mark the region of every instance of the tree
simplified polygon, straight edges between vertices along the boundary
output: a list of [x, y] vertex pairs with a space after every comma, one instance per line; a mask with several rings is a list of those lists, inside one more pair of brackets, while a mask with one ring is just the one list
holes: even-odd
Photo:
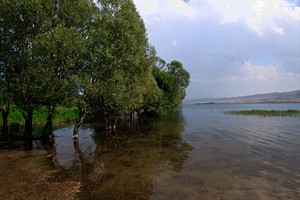
[[[48, 124], [51, 124], [52, 119], [55, 107], [63, 102], [66, 96], [70, 96], [72, 75], [81, 71], [83, 63], [80, 58], [85, 48], [84, 40], [87, 38], [87, 28], [91, 22], [95, 6], [92, 0], [61, 1], [57, 0], [2, 0], [1, 4], [1, 66], [5, 71], [5, 77], [10, 77], [10, 81], [14, 102], [18, 107], [22, 109], [25, 120], [25, 134], [32, 135], [32, 121], [33, 111], [41, 106], [48, 106]], [[2, 78], [1, 80], [7, 80]]]
[[93, 24], [96, 8], [94, 3], [89, 0], [65, 1], [60, 1], [56, 0], [53, 8], [52, 17], [52, 29], [45, 34], [41, 34], [35, 39], [34, 48], [36, 52], [36, 60], [42, 72], [46, 77], [44, 81], [41, 98], [43, 99], [41, 103], [48, 108], [48, 113], [47, 122], [43, 132], [45, 134], [48, 128], [48, 135], [51, 134], [52, 124], [52, 119], [54, 115], [56, 106], [67, 102], [76, 100], [79, 91], [75, 89], [79, 84], [74, 77], [81, 76], [84, 70], [89, 63], [86, 56], [92, 53], [87, 47], [89, 36], [89, 32]]
[[7, 134], [8, 130], [8, 117], [10, 110], [11, 99], [10, 90], [10, 86], [9, 77], [5, 77], [6, 73], [5, 70], [4, 72], [0, 72], [1, 76], [0, 77], [0, 111], [2, 115], [2, 132], [5, 134]]
[[[8, 117], [10, 109], [10, 105], [11, 97], [9, 89], [10, 91], [10, 80], [8, 74], [9, 62], [8, 60], [10, 56], [9, 48], [6, 44], [8, 39], [6, 36], [6, 31], [5, 26], [6, 24], [3, 18], [5, 14], [4, 10], [5, 9], [0, 9], [0, 109], [2, 116], [2, 129], [3, 133], [7, 133], [8, 129]], [[5, 2], [1, 1], [0, 3], [0, 7], [2, 8], [5, 6]]]
[[[48, 134], [51, 134], [52, 120], [57, 106], [62, 104], [77, 105], [80, 110], [78, 120], [74, 127], [73, 137], [78, 137], [78, 130], [86, 115], [92, 110], [100, 111], [105, 116], [113, 119], [113, 128], [116, 114], [132, 113], [144, 109], [150, 111], [159, 110], [169, 110], [179, 107], [181, 102], [185, 95], [185, 89], [189, 83], [189, 74], [183, 68], [181, 62], [173, 61], [168, 65], [162, 60], [156, 60], [156, 54], [154, 48], [149, 44], [144, 23], [137, 11], [132, 0], [100, 0], [95, 3], [91, 0], [1, 0], [0, 5], [0, 31], [1, 35], [0, 70], [0, 82], [1, 86], [0, 110], [5, 116], [9, 111], [10, 99], [13, 99], [14, 104], [22, 110], [25, 121], [25, 134], [32, 137], [32, 123], [33, 111], [41, 107], [48, 107], [48, 117], [44, 133], [48, 128]], [[156, 62], [156, 68], [151, 66]]]
[[96, 69], [94, 85], [98, 88], [94, 102], [97, 102], [99, 108], [106, 117], [114, 116], [118, 113], [131, 112], [142, 108], [145, 103], [149, 100], [150, 92], [153, 98], [159, 91], [154, 79], [151, 68], [152, 59], [149, 53], [152, 47], [149, 45], [144, 24], [135, 7], [133, 2], [129, 0], [116, 1], [100, 0], [98, 4], [100, 11], [99, 25], [97, 27], [93, 37], [94, 39], [93, 43], [94, 49], [92, 68]]
[[186, 95], [185, 90], [188, 86], [190, 82], [190, 75], [183, 67], [182, 63], [181, 63], [178, 61], [175, 60], [168, 64], [167, 65], [167, 72], [173, 75], [175, 78], [181, 91], [181, 102], [185, 97]]
[[59, 25], [48, 32], [44, 34], [40, 34], [35, 40], [33, 45], [34, 47], [34, 51], [36, 66], [35, 70], [42, 74], [40, 82], [41, 82], [40, 89], [40, 104], [47, 107], [48, 113], [47, 122], [43, 131], [43, 134], [51, 135], [52, 131], [52, 119], [55, 113], [55, 108], [60, 105], [69, 97], [73, 95], [73, 86], [71, 80], [72, 75], [76, 69], [76, 65], [82, 60], [80, 59], [85, 50], [84, 43], [80, 35], [74, 27], [69, 28]]
[[50, 23], [49, 20], [49, 14], [52, 0], [47, 0], [43, 1], [39, 0], [1, 0], [1, 7], [1, 60], [2, 64], [6, 69], [6, 77], [9, 77], [10, 84], [12, 91], [14, 103], [23, 110], [23, 115], [25, 119], [25, 134], [32, 135], [32, 122], [33, 110], [39, 106], [37, 100], [38, 96], [37, 87], [39, 85], [38, 80], [38, 75], [34, 69], [34, 64], [32, 50], [33, 41], [37, 34], [48, 31]]
[[170, 63], [166, 64], [166, 62], [160, 58], [157, 57], [156, 61], [153, 68], [153, 74], [156, 80], [157, 84], [161, 91], [162, 95], [159, 100], [156, 104], [154, 112], [161, 114], [167, 113], [175, 109], [180, 108], [182, 100], [184, 99], [186, 94], [185, 90], [188, 86], [190, 77], [189, 73], [184, 69], [182, 64], [178, 61], [173, 61]]

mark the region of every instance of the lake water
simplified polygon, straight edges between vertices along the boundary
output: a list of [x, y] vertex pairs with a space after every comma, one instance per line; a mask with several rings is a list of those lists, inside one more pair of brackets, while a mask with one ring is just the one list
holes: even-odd
[[[86, 198], [117, 199], [254, 199], [300, 199], [300, 117], [268, 117], [225, 115], [224, 111], [230, 110], [253, 109], [300, 109], [300, 104], [258, 104], [236, 105], [216, 105], [188, 105], [176, 114], [164, 119], [146, 121], [140, 124], [128, 124], [128, 128], [109, 133], [105, 132], [99, 124], [89, 124], [83, 127], [80, 131], [79, 145], [75, 144], [70, 140], [70, 134], [66, 135], [70, 128], [62, 129], [55, 132], [56, 138], [56, 154], [52, 161], [57, 165], [64, 168], [74, 178], [81, 180], [81, 190], [78, 197]], [[87, 170], [82, 168], [83, 163], [87, 166]], [[79, 152], [84, 158], [79, 159]], [[77, 145], [80, 149], [78, 154]]]
[[214, 104], [210, 105], [185, 105], [181, 111], [163, 119], [143, 120], [139, 123], [131, 122], [124, 122], [120, 130], [109, 132], [105, 131], [103, 125], [96, 123], [85, 124], [80, 130], [79, 142], [71, 140], [72, 126], [54, 131], [55, 141], [53, 147], [47, 150], [53, 167], [59, 169], [70, 179], [78, 182], [77, 199], [169, 199], [238, 200], [244, 199], [251, 200], [259, 200], [300, 199], [300, 117], [267, 117], [227, 115], [223, 111], [249, 109], [270, 109], [278, 110], [295, 109], [300, 110], [300, 104], [262, 104], [230, 105]]

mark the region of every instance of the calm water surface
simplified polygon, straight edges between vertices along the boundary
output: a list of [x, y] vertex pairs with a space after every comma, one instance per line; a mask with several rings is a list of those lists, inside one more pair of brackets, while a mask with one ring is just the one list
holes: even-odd
[[52, 164], [55, 168], [60, 169], [72, 180], [79, 182], [78, 199], [168, 199], [239, 200], [276, 200], [283, 199], [300, 200], [300, 117], [266, 117], [226, 115], [223, 111], [247, 109], [295, 109], [300, 110], [300, 104], [259, 104], [237, 105], [216, 105], [185, 105], [182, 110], [172, 116], [155, 120], [145, 120], [140, 123], [123, 122], [123, 128], [110, 132], [105, 132], [103, 125], [95, 123], [87, 124], [81, 128], [79, 141], [71, 140], [72, 126], [64, 128], [55, 131], [55, 145], [48, 150]]

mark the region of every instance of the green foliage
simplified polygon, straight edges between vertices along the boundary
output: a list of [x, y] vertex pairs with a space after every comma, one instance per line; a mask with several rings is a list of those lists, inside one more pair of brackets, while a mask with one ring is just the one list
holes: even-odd
[[128, 0], [118, 1], [109, 1], [103, 0], [98, 2], [101, 6], [100, 12], [102, 17], [98, 22], [102, 25], [97, 28], [97, 33], [100, 33], [100, 37], [95, 38], [95, 43], [102, 45], [97, 48], [95, 56], [97, 60], [95, 68], [99, 68], [97, 75], [101, 78], [95, 85], [102, 90], [97, 94], [97, 101], [104, 107], [104, 111], [112, 109], [122, 111], [133, 111], [141, 108], [148, 101], [150, 96], [155, 97], [158, 92], [151, 70], [151, 56], [149, 52], [152, 47], [149, 45], [143, 21], [137, 12], [133, 2]]
[[73, 94], [71, 82], [69, 79], [73, 73], [77, 73], [75, 66], [79, 65], [81, 56], [85, 50], [85, 46], [83, 41], [86, 37], [85, 33], [93, 11], [95, 7], [93, 2], [89, 0], [68, 1], [48, 0], [4, 0], [0, 2], [1, 9], [0, 29], [1, 37], [1, 52], [0, 50], [1, 70], [3, 76], [2, 80], [7, 82], [6, 77], [10, 77], [9, 81], [13, 96], [14, 104], [20, 108], [26, 121], [25, 132], [31, 132], [32, 115], [33, 111], [44, 105], [49, 107], [49, 113]]
[[[77, 106], [81, 111], [81, 117], [92, 110], [113, 114], [138, 111], [142, 109], [157, 113], [165, 113], [180, 107], [181, 103], [185, 96], [185, 90], [189, 83], [189, 74], [177, 60], [167, 64], [162, 59], [158, 59], [154, 48], [149, 44], [144, 23], [132, 0], [100, 0], [96, 2], [92, 0], [1, 0], [0, 5], [0, 105], [1, 112], [9, 109], [10, 102], [17, 107], [12, 110], [9, 120], [14, 122], [22, 115], [26, 120], [26, 126], [30, 125], [32, 117], [35, 122], [43, 123], [53, 116], [58, 117], [60, 112], [55, 112], [55, 108], [60, 106], [73, 107]], [[62, 117], [69, 118], [70, 116], [62, 115]]]
[[158, 101], [155, 106], [156, 108], [154, 111], [159, 114], [162, 114], [170, 112], [175, 109], [179, 109], [181, 107], [181, 103], [185, 96], [186, 95], [185, 90], [189, 84], [190, 75], [183, 67], [179, 61], [173, 61], [168, 64], [163, 60], [161, 58], [157, 58], [155, 65], [153, 68], [153, 74], [156, 80], [157, 84], [161, 91], [161, 95]]
[[79, 112], [77, 108], [68, 108], [61, 107], [57, 108], [57, 109], [55, 113], [54, 119], [54, 123], [57, 122], [61, 122], [70, 121], [78, 118], [78, 116]]
[[13, 108], [13, 110], [12, 108], [8, 118], [8, 123], [11, 124], [22, 124], [24, 123], [24, 119], [22, 114], [22, 110], [21, 110], [17, 108]]
[[[53, 122], [58, 124], [58, 123], [71, 121], [75, 120], [78, 116], [78, 109], [74, 108], [68, 108], [58, 107], [56, 111], [55, 110], [54, 120]], [[24, 122], [23, 113], [22, 115], [22, 110], [15, 107], [13, 107], [10, 112], [10, 114], [8, 118], [8, 122], [10, 125], [13, 124], [23, 124]], [[33, 123], [36, 124], [44, 124], [47, 119], [47, 114], [48, 110], [45, 108], [41, 108], [39, 109], [34, 111], [33, 116]], [[0, 114], [0, 120], [2, 120], [2, 116]]]
[[66, 98], [72, 94], [72, 87], [71, 83], [70, 78], [76, 70], [76, 66], [79, 61], [81, 56], [85, 50], [83, 41], [79, 34], [74, 27], [70, 28], [63, 27], [61, 24], [47, 33], [38, 35], [35, 40], [33, 45], [36, 64], [35, 70], [39, 72], [43, 76], [39, 76], [41, 84], [39, 86], [39, 97], [41, 105], [49, 106], [53, 105], [54, 106], [61, 104]]
[[240, 110], [236, 111], [226, 111], [225, 114], [242, 115], [254, 115], [266, 117], [269, 116], [300, 116], [300, 111], [298, 110]]

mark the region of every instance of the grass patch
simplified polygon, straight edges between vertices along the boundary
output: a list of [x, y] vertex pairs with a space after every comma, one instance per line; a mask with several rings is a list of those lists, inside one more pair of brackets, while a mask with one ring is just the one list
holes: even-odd
[[224, 112], [225, 114], [242, 115], [254, 115], [266, 117], [269, 116], [300, 116], [300, 111], [298, 110], [258, 110], [252, 109], [254, 110], [246, 110], [228, 111]]
[[65, 108], [61, 107], [57, 109], [54, 117], [54, 123], [57, 122], [55, 123], [63, 122], [67, 122], [77, 119], [79, 114], [79, 110], [76, 108]]
[[[58, 107], [55, 112], [55, 113], [53, 121], [54, 124], [57, 124], [65, 122], [69, 122], [74, 120], [78, 118], [79, 111], [75, 108], [68, 108]], [[14, 124], [19, 124], [23, 125], [25, 121], [22, 114], [22, 110], [18, 109], [19, 108], [12, 107], [11, 109], [8, 117], [8, 121], [9, 125]], [[34, 111], [33, 116], [33, 124], [42, 124], [46, 123], [47, 119], [47, 109], [45, 108], [41, 108], [39, 109]], [[2, 124], [2, 116], [0, 113], [0, 127]]]

